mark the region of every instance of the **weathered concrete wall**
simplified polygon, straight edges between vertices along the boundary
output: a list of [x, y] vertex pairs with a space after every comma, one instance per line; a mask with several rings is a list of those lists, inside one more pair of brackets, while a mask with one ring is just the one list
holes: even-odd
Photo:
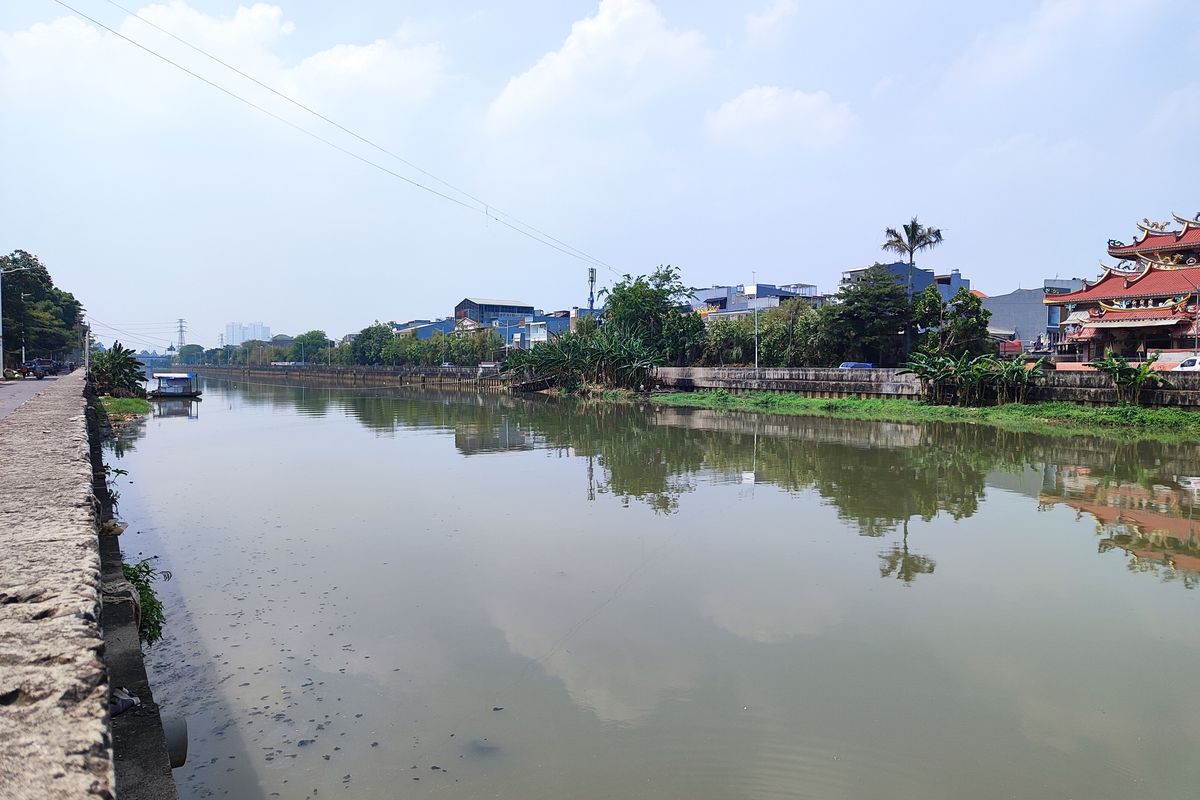
[[[874, 369], [852, 370], [807, 368], [783, 369], [660, 367], [655, 373], [662, 388], [683, 391], [713, 389], [794, 392], [816, 397], [913, 398], [920, 396], [919, 382], [911, 375], [901, 375], [897, 369]], [[1116, 393], [1108, 376], [1094, 372], [1049, 370], [1044, 373], [1044, 379], [1032, 393], [1031, 399], [1072, 401], [1092, 405], [1111, 405], [1116, 403]], [[1152, 406], [1171, 406], [1200, 409], [1200, 373], [1171, 373], [1167, 376], [1175, 388], [1170, 390], [1147, 391], [1142, 402]]]
[[242, 380], [271, 381], [275, 380], [319, 382], [326, 385], [345, 386], [386, 386], [409, 385], [449, 388], [461, 387], [475, 389], [502, 388], [505, 382], [494, 374], [479, 378], [478, 368], [442, 368], [375, 366], [327, 366], [311, 365], [243, 367], [194, 366], [186, 368], [204, 376]]
[[84, 410], [82, 372], [61, 377], [0, 422], [0, 609], [0, 797], [17, 800], [113, 796], [114, 778], [107, 717], [108, 686], [102, 657], [100, 575], [96, 520], [91, 498], [92, 475]]
[[910, 375], [900, 375], [898, 369], [874, 369], [848, 370], [817, 368], [735, 368], [661, 367], [656, 370], [656, 377], [663, 388], [685, 391], [712, 389], [794, 392], [820, 397], [894, 398], [899, 397], [917, 397], [920, 391], [918, 382]]

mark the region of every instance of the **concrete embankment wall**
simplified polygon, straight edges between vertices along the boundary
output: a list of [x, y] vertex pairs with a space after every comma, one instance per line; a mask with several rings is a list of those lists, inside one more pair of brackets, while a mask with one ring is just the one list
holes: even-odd
[[477, 368], [418, 368], [414, 367], [293, 365], [289, 366], [264, 366], [250, 367], [204, 366], [186, 367], [204, 376], [239, 380], [272, 381], [276, 380], [318, 382], [324, 385], [345, 386], [399, 386], [403, 385], [450, 388], [499, 389], [506, 387], [504, 381], [495, 374], [480, 377]]
[[847, 370], [816, 368], [761, 368], [661, 367], [656, 370], [657, 380], [663, 388], [684, 391], [723, 389], [731, 391], [757, 391], [794, 392], [816, 397], [899, 398], [914, 398], [920, 396], [919, 384], [909, 375], [900, 375], [898, 369], [877, 369]]
[[108, 684], [102, 656], [100, 562], [81, 372], [61, 377], [0, 422], [0, 600], [0, 798], [62, 798], [113, 797], [115, 784], [107, 714]]
[[[874, 369], [852, 370], [809, 368], [725, 368], [661, 367], [656, 370], [656, 379], [663, 389], [683, 391], [710, 390], [792, 392], [817, 397], [842, 398], [915, 398], [920, 396], [919, 382], [911, 375], [901, 375], [898, 369]], [[1108, 376], [1090, 371], [1060, 371], [1047, 370], [1030, 399], [1071, 401], [1091, 405], [1111, 405], [1116, 403], [1116, 393]], [[1200, 409], [1200, 373], [1170, 373], [1168, 377], [1175, 389], [1146, 391], [1142, 402], [1151, 406], [1171, 406]]]

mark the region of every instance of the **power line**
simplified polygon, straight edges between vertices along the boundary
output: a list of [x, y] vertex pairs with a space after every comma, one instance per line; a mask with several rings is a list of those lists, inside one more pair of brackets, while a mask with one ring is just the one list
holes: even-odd
[[[482, 209], [410, 178], [348, 149], [273, 112], [195, 72], [80, 11], [62, 0], [52, 0], [57, 4], [84, 19], [234, 99], [350, 157], [411, 185], [469, 210], [483, 214], [487, 217], [534, 241], [581, 261], [598, 264], [618, 275], [617, 270], [609, 265], [585, 254], [568, 245], [562, 246], [546, 234], [536, 234], [522, 227], [499, 216], [493, 216], [491, 206], [485, 203]], [[455, 189], [466, 196], [471, 197], [460, 190]]]
[[113, 326], [98, 320], [90, 315], [87, 315], [87, 319], [94, 325], [98, 325], [107, 330], [124, 335], [127, 340], [151, 346], [157, 349], [165, 344], [170, 345], [171, 339], [154, 337], [148, 334], [140, 334]]
[[105, 0], [111, 5], [220, 65], [230, 70], [282, 99], [340, 130], [363, 143], [483, 206], [486, 215], [498, 214], [531, 231], [570, 250], [583, 260], [591, 262], [617, 273], [612, 266], [516, 217], [501, 210], [444, 179], [341, 124], [324, 114], [280, 91], [148, 19], [112, 0]]

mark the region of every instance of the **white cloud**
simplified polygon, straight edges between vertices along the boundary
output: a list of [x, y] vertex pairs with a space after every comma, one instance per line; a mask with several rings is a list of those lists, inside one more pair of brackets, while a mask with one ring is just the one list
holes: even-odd
[[709, 53], [699, 32], [671, 30], [659, 10], [649, 0], [602, 0], [596, 14], [576, 22], [560, 49], [545, 54], [530, 70], [511, 79], [490, 107], [487, 122], [493, 130], [507, 130], [550, 114], [560, 115], [565, 111], [592, 116], [605, 116], [632, 108], [690, 77], [709, 59]]
[[1001, 88], [1043, 70], [1054, 60], [1083, 46], [1092, 58], [1099, 54], [1107, 42], [1116, 43], [1126, 36], [1134, 22], [1150, 15], [1164, 0], [1144, 0], [1135, 4], [1124, 0], [1045, 0], [1025, 21], [981, 34], [951, 68], [945, 80], [949, 89], [961, 91]]
[[747, 33], [751, 40], [766, 41], [778, 38], [782, 33], [782, 29], [790, 17], [794, 15], [798, 9], [798, 0], [776, 0], [770, 6], [760, 12], [753, 12], [748, 15], [746, 23]]
[[853, 126], [855, 118], [848, 104], [836, 102], [825, 91], [807, 92], [771, 86], [754, 86], [707, 115], [706, 124], [709, 134], [720, 143], [756, 149], [773, 149], [777, 147], [820, 148], [830, 146], [844, 139]]
[[[404, 32], [364, 45], [342, 44], [314, 54], [290, 68], [275, 52], [276, 46], [295, 29], [279, 7], [263, 4], [239, 7], [230, 17], [209, 16], [179, 1], [147, 6], [137, 11], [140, 16], [281, 91], [304, 98], [334, 99], [347, 94], [378, 93], [400, 98], [426, 98], [439, 83], [445, 66], [438, 44], [408, 45]], [[49, 98], [68, 104], [77, 98], [106, 99], [126, 107], [153, 111], [194, 102], [194, 91], [215, 98], [210, 89], [122, 39], [72, 16], [10, 34], [0, 33], [0, 96], [11, 94]], [[263, 91], [137, 19], [126, 17], [117, 29], [123, 35], [196, 72], [256, 101], [270, 98]]]

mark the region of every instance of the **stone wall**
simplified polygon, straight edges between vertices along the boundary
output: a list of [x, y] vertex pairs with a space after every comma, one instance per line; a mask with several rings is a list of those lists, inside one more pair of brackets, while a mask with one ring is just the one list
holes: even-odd
[[[890, 398], [915, 398], [920, 396], [919, 382], [911, 375], [901, 375], [898, 369], [765, 368], [757, 370], [750, 368], [659, 367], [655, 376], [662, 389], [684, 391], [707, 390], [793, 392], [815, 397]], [[1091, 371], [1064, 371], [1046, 370], [1043, 380], [1032, 394], [1031, 399], [1071, 401], [1091, 405], [1111, 405], [1116, 403], [1115, 391], [1108, 376]], [[1146, 392], [1142, 401], [1149, 406], [1171, 406], [1200, 409], [1200, 373], [1168, 373], [1167, 377], [1176, 388]]]
[[107, 713], [108, 684], [102, 657], [100, 567], [81, 371], [59, 378], [0, 422], [0, 611], [0, 797], [12, 800], [98, 797], [113, 798], [114, 777]]

